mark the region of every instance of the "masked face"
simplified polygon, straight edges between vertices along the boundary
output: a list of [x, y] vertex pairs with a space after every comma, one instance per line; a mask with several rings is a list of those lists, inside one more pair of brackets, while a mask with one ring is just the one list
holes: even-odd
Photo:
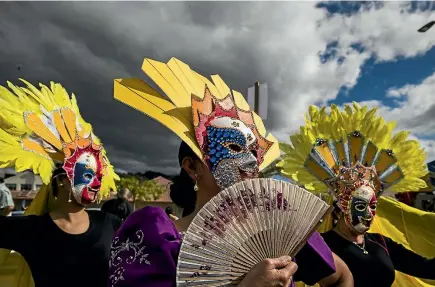
[[72, 186], [72, 192], [75, 199], [79, 204], [86, 205], [91, 203], [95, 201], [101, 186], [102, 174], [102, 165], [98, 157], [94, 154], [90, 152], [85, 152], [78, 157], [74, 167], [73, 173]]
[[211, 121], [207, 128], [207, 161], [219, 187], [223, 189], [232, 185], [243, 179], [248, 178], [257, 177], [259, 169], [257, 158], [257, 151], [258, 147], [256, 138], [251, 130], [242, 121], [233, 119], [229, 117], [220, 117]]
[[364, 185], [352, 192], [351, 200], [347, 203], [348, 209], [345, 213], [345, 218], [346, 224], [359, 234], [362, 234], [368, 231], [373, 221], [374, 217], [376, 213], [376, 208], [377, 202], [374, 190], [369, 186]]

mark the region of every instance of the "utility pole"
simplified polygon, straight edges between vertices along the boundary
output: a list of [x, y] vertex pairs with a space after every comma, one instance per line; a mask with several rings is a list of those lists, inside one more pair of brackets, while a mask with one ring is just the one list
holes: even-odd
[[258, 81], [252, 87], [248, 88], [247, 102], [255, 113], [259, 115], [263, 120], [267, 119], [268, 101], [268, 90], [267, 83], [260, 84]]
[[255, 84], [255, 99], [254, 110], [258, 115], [259, 111], [259, 104], [260, 88], [260, 83], [257, 81]]

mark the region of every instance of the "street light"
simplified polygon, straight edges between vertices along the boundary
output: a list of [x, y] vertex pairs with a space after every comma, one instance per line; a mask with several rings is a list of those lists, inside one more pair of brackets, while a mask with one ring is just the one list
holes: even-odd
[[435, 23], [435, 21], [430, 21], [430, 22], [426, 24], [419, 29], [417, 31], [421, 33], [423, 33], [429, 30]]

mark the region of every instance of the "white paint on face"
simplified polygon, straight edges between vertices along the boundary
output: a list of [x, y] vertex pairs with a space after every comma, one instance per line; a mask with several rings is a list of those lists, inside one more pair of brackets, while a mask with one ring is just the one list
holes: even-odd
[[365, 200], [368, 202], [370, 202], [373, 197], [374, 193], [373, 189], [371, 187], [367, 186], [362, 186], [360, 187], [352, 193], [352, 196], [360, 198]]
[[222, 117], [214, 119], [210, 123], [210, 125], [219, 128], [230, 128], [238, 130], [244, 135], [246, 140], [247, 146], [249, 146], [255, 142], [256, 140], [255, 136], [251, 129], [245, 125], [242, 121], [230, 118], [231, 117]]
[[81, 155], [80, 156], [77, 160], [77, 163], [82, 164], [87, 168], [92, 170], [95, 172], [97, 171], [97, 167], [98, 167], [97, 163], [97, 159], [91, 154], [89, 153], [85, 153]]

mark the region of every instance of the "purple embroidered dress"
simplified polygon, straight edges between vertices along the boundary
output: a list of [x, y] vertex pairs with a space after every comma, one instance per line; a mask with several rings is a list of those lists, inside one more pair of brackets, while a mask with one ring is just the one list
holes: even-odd
[[[155, 207], [146, 207], [131, 214], [116, 234], [111, 249], [109, 267], [109, 274], [108, 287], [169, 287], [176, 286], [176, 270], [178, 255], [182, 238], [172, 222], [161, 208]], [[322, 279], [334, 273], [335, 269], [332, 253], [317, 231], [308, 241], [295, 258], [299, 268], [294, 277], [295, 281], [302, 281], [309, 285], [313, 285]]]

